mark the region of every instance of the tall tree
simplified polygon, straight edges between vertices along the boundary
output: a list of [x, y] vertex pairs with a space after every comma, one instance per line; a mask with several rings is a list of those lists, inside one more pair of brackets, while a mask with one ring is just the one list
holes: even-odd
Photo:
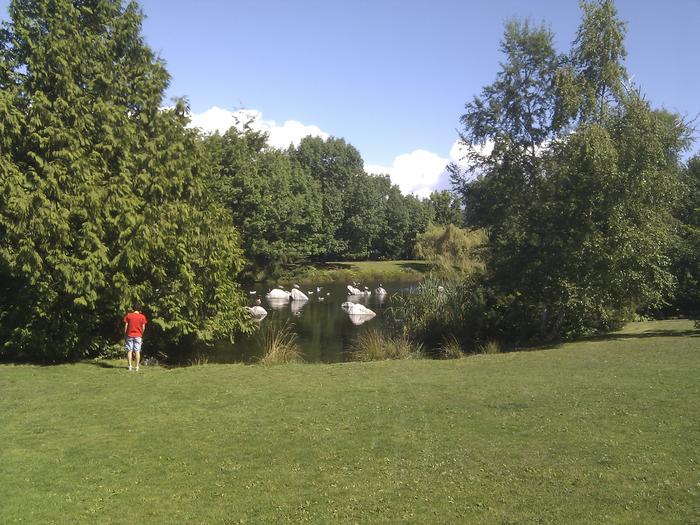
[[460, 227], [464, 221], [464, 212], [463, 212], [460, 198], [453, 192], [446, 190], [440, 191], [432, 191], [429, 197], [433, 212], [433, 216], [432, 221], [436, 224], [443, 226], [451, 224]]
[[[553, 117], [556, 107], [554, 80], [560, 59], [553, 48], [553, 33], [544, 26], [532, 27], [528, 22], [512, 21], [507, 23], [501, 46], [505, 59], [494, 83], [484, 88], [481, 95], [466, 105], [466, 111], [460, 118], [463, 128], [460, 137], [468, 152], [469, 169], [463, 171], [456, 165], [451, 166], [453, 186], [464, 200], [469, 226], [499, 228], [507, 217], [518, 214], [532, 201], [542, 174], [542, 159], [540, 153], [542, 147], [556, 136], [557, 129], [554, 125]], [[478, 176], [476, 184], [472, 184], [474, 174]]]
[[332, 137], [326, 140], [316, 137], [309, 136], [302, 139], [298, 147], [292, 151], [296, 159], [305, 170], [320, 183], [322, 195], [323, 229], [325, 233], [324, 250], [326, 256], [333, 257], [345, 253], [347, 249], [347, 241], [341, 238], [338, 234], [343, 222], [347, 200], [347, 194], [352, 178], [364, 174], [363, 161], [357, 149], [342, 139]]
[[618, 18], [614, 0], [581, 1], [583, 17], [565, 67], [561, 68], [557, 75], [557, 84], [560, 95], [558, 109], [560, 123], [573, 118], [578, 118], [582, 122], [602, 122], [622, 97], [627, 76], [624, 61], [626, 54], [624, 43], [626, 25]]
[[343, 258], [358, 259], [364, 259], [375, 258], [380, 255], [376, 248], [378, 240], [386, 228], [387, 200], [391, 186], [391, 182], [387, 176], [381, 176], [369, 175], [362, 173], [351, 178], [347, 189], [344, 220], [337, 234], [348, 244]]
[[678, 282], [678, 287], [673, 304], [682, 314], [694, 316], [696, 319], [700, 318], [700, 176], [700, 155], [697, 154], [688, 161], [683, 177], [684, 187], [683, 197], [676, 211], [676, 216], [678, 220], [678, 236], [672, 252], [673, 272]]
[[212, 162], [214, 173], [212, 188], [225, 206], [231, 210], [235, 223], [241, 234], [246, 255], [253, 265], [250, 270], [262, 269], [268, 274], [275, 274], [280, 270], [322, 253], [325, 239], [322, 229], [322, 200], [319, 183], [301, 168], [298, 163], [285, 152], [267, 148], [267, 135], [248, 129], [239, 131], [233, 126], [223, 136], [215, 135], [205, 138], [204, 143], [214, 158]]
[[0, 286], [7, 292], [0, 300], [0, 328], [4, 354], [58, 359], [93, 353], [118, 331], [119, 314], [135, 299], [146, 304], [162, 343], [181, 341], [186, 336], [207, 340], [248, 327], [242, 298], [234, 279], [242, 264], [237, 234], [227, 214], [206, 196], [195, 132], [185, 130], [187, 108], [182, 100], [170, 111], [159, 108], [169, 77], [162, 62], [146, 47], [140, 32], [143, 17], [136, 3], [106, 0], [14, 0], [10, 5], [11, 21], [4, 24], [0, 38], [0, 128], [3, 132], [0, 160]]
[[[573, 48], [566, 60], [556, 57], [551, 49], [551, 33], [541, 28], [532, 33], [526, 26], [507, 25], [503, 49], [507, 56], [495, 83], [483, 90], [488, 104], [475, 101], [467, 106], [462, 137], [473, 148], [493, 142], [494, 148], [487, 155], [471, 154], [472, 169], [481, 175], [474, 182], [455, 176], [455, 182], [465, 199], [469, 224], [487, 227], [490, 236], [487, 265], [501, 323], [501, 335], [516, 339], [569, 336], [613, 327], [641, 307], [660, 303], [668, 294], [673, 283], [666, 254], [670, 237], [671, 210], [678, 191], [677, 166], [684, 145], [684, 126], [669, 126], [667, 116], [653, 110], [634, 89], [624, 89], [624, 25], [617, 19], [612, 1], [582, 2], [583, 18]], [[520, 78], [536, 86], [531, 97], [517, 94]], [[522, 44], [539, 41], [539, 46]]]

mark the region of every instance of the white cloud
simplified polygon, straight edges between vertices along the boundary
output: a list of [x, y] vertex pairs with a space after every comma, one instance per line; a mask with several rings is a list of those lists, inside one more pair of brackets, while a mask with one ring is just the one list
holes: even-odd
[[365, 165], [365, 170], [369, 173], [389, 175], [393, 183], [399, 186], [400, 190], [405, 194], [413, 193], [419, 197], [427, 197], [437, 186], [449, 160], [427, 150], [418, 149], [410, 153], [403, 154], [394, 158], [392, 165], [388, 167], [377, 165]]
[[448, 158], [442, 157], [435, 153], [421, 149], [395, 157], [390, 167], [386, 166], [366, 164], [364, 169], [369, 173], [389, 175], [393, 183], [397, 185], [404, 194], [412, 193], [422, 198], [427, 197], [432, 191], [450, 188], [449, 174], [445, 168], [451, 161], [461, 166], [466, 166], [466, 154], [468, 147], [455, 140], [450, 150]]
[[192, 113], [190, 127], [197, 127], [208, 133], [216, 131], [223, 133], [232, 126], [236, 126], [240, 131], [247, 122], [251, 129], [269, 133], [268, 145], [281, 149], [285, 149], [291, 144], [297, 146], [303, 137], [310, 135], [327, 139], [330, 135], [314, 125], [306, 125], [300, 122], [292, 120], [285, 121], [281, 126], [272, 120], [264, 120], [260, 111], [256, 110], [243, 109], [235, 111], [231, 111], [215, 106], [202, 113]]
[[[404, 194], [412, 193], [421, 198], [428, 197], [432, 191], [450, 188], [449, 174], [445, 167], [452, 161], [462, 166], [466, 165], [465, 158], [468, 147], [455, 140], [449, 151], [449, 158], [442, 157], [434, 152], [419, 149], [396, 156], [390, 166], [365, 164], [365, 169], [368, 173], [389, 175], [393, 183], [397, 185]], [[268, 144], [274, 148], [285, 149], [291, 144], [297, 146], [303, 137], [310, 135], [327, 139], [330, 135], [314, 125], [306, 125], [296, 120], [289, 120], [280, 125], [272, 120], [265, 120], [259, 110], [245, 109], [231, 111], [215, 106], [201, 113], [192, 113], [190, 127], [197, 127], [206, 132], [218, 131], [222, 134], [232, 126], [236, 126], [240, 131], [246, 123], [254, 130], [267, 132], [269, 136]], [[494, 145], [488, 144], [479, 150], [486, 155]]]

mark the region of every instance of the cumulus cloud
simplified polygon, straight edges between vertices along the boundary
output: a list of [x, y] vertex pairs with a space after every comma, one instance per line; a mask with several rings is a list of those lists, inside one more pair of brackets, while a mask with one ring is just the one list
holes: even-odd
[[[428, 197], [431, 192], [450, 188], [449, 174], [445, 168], [451, 162], [466, 166], [466, 154], [469, 147], [456, 140], [451, 147], [447, 158], [425, 149], [419, 149], [396, 156], [390, 165], [365, 164], [365, 171], [372, 174], [382, 174], [389, 175], [393, 183], [397, 185], [404, 194], [414, 194], [421, 198]], [[280, 149], [286, 149], [290, 144], [297, 146], [302, 138], [309, 135], [327, 139], [330, 135], [315, 125], [309, 125], [293, 120], [289, 120], [280, 125], [272, 120], [265, 120], [259, 110], [243, 109], [232, 111], [215, 106], [201, 113], [192, 113], [190, 127], [200, 128], [205, 132], [224, 132], [233, 126], [240, 130], [246, 125], [255, 130], [265, 132], [269, 134], [268, 145]], [[481, 153], [488, 154], [492, 148], [492, 143], [480, 148]]]
[[457, 139], [453, 144], [450, 150], [450, 159], [462, 167], [468, 166], [467, 157], [470, 151], [474, 151], [483, 156], [489, 156], [493, 150], [495, 144], [490, 140], [484, 144], [473, 147]]
[[297, 146], [302, 138], [309, 135], [327, 139], [330, 135], [314, 125], [306, 125], [300, 122], [292, 120], [285, 121], [282, 125], [278, 125], [274, 120], [264, 120], [261, 112], [257, 110], [243, 109], [232, 111], [215, 106], [201, 113], [191, 113], [190, 127], [195, 127], [209, 133], [216, 131], [223, 133], [233, 126], [241, 131], [246, 124], [253, 130], [265, 132], [269, 134], [268, 144], [274, 148], [285, 149], [291, 144]]
[[441, 157], [435, 153], [421, 149], [395, 157], [391, 166], [371, 165], [365, 165], [365, 169], [368, 173], [389, 175], [393, 183], [397, 185], [404, 194], [412, 193], [420, 197], [427, 197], [437, 186], [448, 162], [448, 159]]
[[421, 149], [395, 157], [390, 166], [366, 164], [365, 169], [368, 173], [389, 175], [393, 183], [397, 185], [404, 194], [414, 194], [421, 198], [428, 197], [432, 191], [438, 191], [450, 188], [449, 173], [446, 169], [447, 165], [453, 162], [461, 166], [466, 166], [466, 155], [469, 147], [456, 140], [450, 149], [449, 158], [442, 157], [435, 153]]

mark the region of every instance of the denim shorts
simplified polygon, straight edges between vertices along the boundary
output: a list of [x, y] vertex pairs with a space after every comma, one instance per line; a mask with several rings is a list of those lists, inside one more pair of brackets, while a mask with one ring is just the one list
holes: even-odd
[[140, 352], [142, 344], [142, 337], [125, 337], [125, 348], [127, 351]]

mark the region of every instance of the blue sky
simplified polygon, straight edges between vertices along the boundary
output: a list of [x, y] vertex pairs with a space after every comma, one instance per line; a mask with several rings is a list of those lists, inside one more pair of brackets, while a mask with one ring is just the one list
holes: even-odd
[[[342, 137], [359, 149], [369, 170], [387, 172], [405, 190], [421, 194], [446, 184], [442, 167], [455, 153], [456, 128], [465, 103], [495, 78], [501, 56], [498, 48], [505, 20], [512, 17], [528, 17], [535, 23], [545, 21], [555, 33], [558, 50], [568, 50], [581, 16], [577, 0], [493, 0], [489, 1], [425, 0], [290, 0], [141, 0], [147, 18], [143, 28], [147, 43], [165, 59], [172, 78], [168, 96], [188, 96], [195, 122], [207, 129], [232, 123], [231, 112], [246, 108], [279, 143], [297, 140], [304, 132]], [[654, 106], [676, 111], [693, 118], [700, 114], [700, 0], [617, 0], [619, 15], [627, 24], [627, 70]], [[0, 0], [1, 11], [6, 12], [7, 0]]]

